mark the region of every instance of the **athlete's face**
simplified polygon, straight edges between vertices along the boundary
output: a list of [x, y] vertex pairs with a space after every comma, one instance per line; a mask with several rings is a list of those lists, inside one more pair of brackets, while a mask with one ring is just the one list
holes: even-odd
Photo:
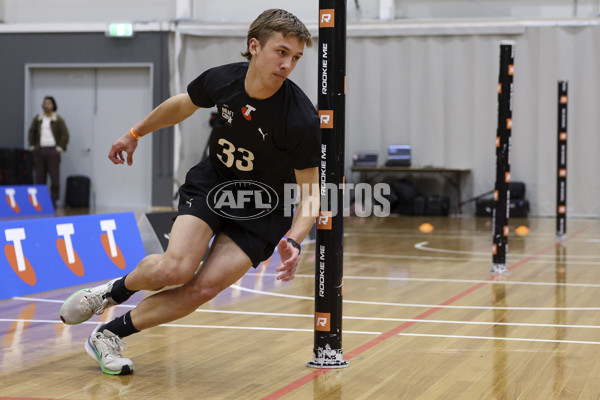
[[303, 56], [304, 43], [295, 36], [291, 35], [284, 37], [280, 32], [275, 32], [266, 42], [262, 44], [256, 39], [251, 39], [249, 48], [252, 55], [252, 60], [258, 76], [262, 84], [272, 88], [278, 89], [286, 78], [294, 69], [298, 61]]

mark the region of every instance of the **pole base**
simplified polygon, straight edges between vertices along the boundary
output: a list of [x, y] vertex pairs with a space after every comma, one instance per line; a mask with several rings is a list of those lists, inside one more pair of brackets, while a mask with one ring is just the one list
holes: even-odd
[[307, 361], [307, 366], [313, 368], [323, 368], [327, 369], [340, 368], [344, 368], [348, 366], [348, 362], [343, 359], [343, 353], [342, 349], [332, 349], [329, 344], [326, 344], [325, 348], [315, 348], [313, 351], [313, 360], [308, 362]]
[[491, 274], [501, 274], [506, 275], [510, 274], [510, 271], [507, 269], [506, 264], [493, 264], [492, 268], [490, 271]]
[[321, 369], [338, 369], [345, 368], [350, 365], [349, 364], [348, 362], [344, 360], [332, 362], [328, 361], [323, 363], [321, 361], [323, 360], [313, 360], [306, 363], [307, 367]]

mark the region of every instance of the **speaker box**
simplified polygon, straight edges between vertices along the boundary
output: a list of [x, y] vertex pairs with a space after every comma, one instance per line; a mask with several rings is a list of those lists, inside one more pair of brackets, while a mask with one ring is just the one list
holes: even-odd
[[90, 198], [90, 189], [91, 183], [89, 177], [81, 175], [75, 175], [67, 177], [66, 195], [65, 204], [68, 207], [89, 208]]

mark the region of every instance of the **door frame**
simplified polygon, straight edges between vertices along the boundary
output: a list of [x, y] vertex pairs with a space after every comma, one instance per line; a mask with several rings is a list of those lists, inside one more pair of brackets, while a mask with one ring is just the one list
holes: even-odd
[[[109, 69], [118, 68], [147, 68], [149, 71], [149, 88], [151, 96], [153, 96], [154, 90], [154, 86], [153, 82], [154, 78], [154, 67], [153, 63], [26, 63], [24, 67], [25, 69], [25, 86], [23, 110], [24, 110], [24, 139], [24, 148], [28, 148], [27, 134], [29, 127], [29, 123], [27, 113], [27, 108], [30, 103], [31, 85], [31, 80], [32, 70], [37, 69], [101, 69], [105, 68]], [[155, 104], [152, 97], [150, 104]]]
[[[151, 107], [154, 103], [154, 64], [149, 62], [142, 62], [138, 63], [25, 63], [25, 77], [24, 100], [23, 108], [24, 112], [24, 131], [23, 142], [24, 148], [28, 148], [28, 140], [29, 120], [36, 115], [28, 116], [28, 108], [30, 104], [32, 94], [32, 78], [34, 71], [52, 70], [65, 70], [92, 69], [102, 70], [121, 69], [142, 69], [148, 72], [148, 88], [150, 96], [149, 103]], [[152, 204], [152, 189], [154, 176], [153, 171], [149, 171], [150, 175], [150, 204]], [[92, 194], [91, 199], [90, 208], [96, 208], [94, 196]], [[150, 158], [150, 165], [152, 165], [153, 150], [149, 152]]]

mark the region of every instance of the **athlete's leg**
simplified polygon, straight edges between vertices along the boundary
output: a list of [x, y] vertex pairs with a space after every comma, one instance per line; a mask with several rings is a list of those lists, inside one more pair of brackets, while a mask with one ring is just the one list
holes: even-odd
[[131, 273], [127, 275], [124, 283], [128, 290], [134, 291], [143, 290], [157, 290], [167, 286], [184, 284], [192, 278], [197, 270], [207, 249], [213, 233], [210, 227], [203, 220], [191, 215], [180, 215], [176, 219], [171, 230], [168, 247], [164, 255], [152, 255], [145, 257]]
[[184, 285], [157, 293], [144, 299], [130, 314], [133, 324], [137, 330], [141, 330], [181, 318], [191, 313], [201, 305], [213, 298], [219, 293], [241, 278], [253, 264], [244, 251], [224, 233], [218, 233], [212, 245], [208, 258], [195, 276]]
[[133, 362], [129, 359], [122, 356], [121, 351], [124, 345], [120, 338], [144, 329], [175, 320], [193, 312], [200, 305], [211, 299], [243, 276], [252, 265], [250, 258], [224, 233], [219, 233], [215, 239], [208, 257], [204, 264], [191, 280], [182, 286], [160, 292], [146, 298], [133, 310], [107, 324], [97, 327], [88, 340], [85, 347], [88, 354], [99, 363], [103, 371], [110, 374], [124, 374], [132, 372], [134, 368]]

